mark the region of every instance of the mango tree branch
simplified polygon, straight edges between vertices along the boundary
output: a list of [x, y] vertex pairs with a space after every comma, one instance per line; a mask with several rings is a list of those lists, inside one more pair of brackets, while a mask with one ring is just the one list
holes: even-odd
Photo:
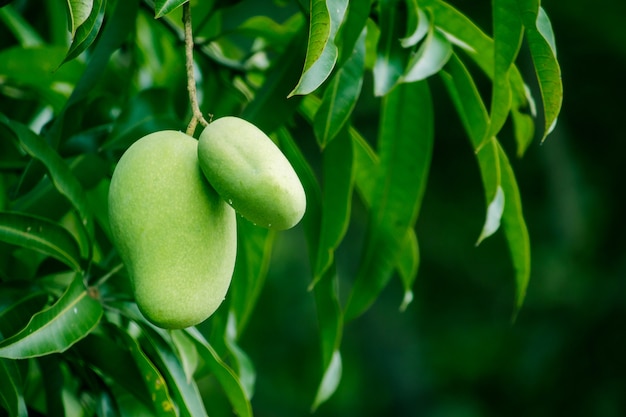
[[196, 86], [193, 64], [193, 51], [194, 47], [190, 6], [190, 2], [183, 3], [183, 19], [184, 27], [185, 49], [186, 72], [187, 78], [187, 85], [192, 113], [192, 117], [187, 127], [186, 134], [193, 136], [198, 122], [205, 127], [209, 124], [204, 118], [198, 104]]

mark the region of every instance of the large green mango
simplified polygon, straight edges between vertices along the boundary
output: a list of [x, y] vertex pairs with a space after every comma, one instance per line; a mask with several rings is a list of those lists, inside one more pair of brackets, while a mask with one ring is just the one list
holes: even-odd
[[288, 160], [266, 134], [252, 124], [240, 118], [228, 116], [215, 120], [204, 129], [199, 138], [198, 155], [202, 171], [219, 194], [241, 215], [259, 226], [277, 230], [284, 230], [292, 227], [300, 221], [306, 211], [306, 196], [300, 180]]
[[162, 131], [145, 136], [133, 144], [119, 160], [111, 181], [109, 196], [109, 208], [111, 231], [114, 243], [129, 273], [137, 304], [145, 317], [158, 326], [166, 328], [183, 328], [200, 323], [212, 314], [223, 301], [231, 280], [236, 256], [236, 218], [234, 210], [220, 198], [204, 177], [199, 166], [197, 154], [198, 141], [178, 131]]

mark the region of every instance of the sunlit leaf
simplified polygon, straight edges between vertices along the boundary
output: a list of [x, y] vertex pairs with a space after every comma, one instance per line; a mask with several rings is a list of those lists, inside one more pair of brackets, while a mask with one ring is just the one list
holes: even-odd
[[66, 56], [63, 61], [63, 63], [67, 62], [77, 57], [93, 43], [99, 33], [104, 17], [106, 6], [106, 0], [93, 0], [93, 7], [89, 16], [75, 31], [72, 42]]
[[520, 48], [522, 40], [522, 24], [516, 2], [518, 0], [493, 0], [494, 59], [493, 82], [491, 101], [489, 129], [485, 133], [483, 141], [487, 141], [498, 134], [505, 122], [511, 109], [512, 93], [511, 88], [510, 73]]
[[383, 96], [389, 92], [400, 80], [404, 72], [409, 54], [408, 50], [402, 47], [400, 40], [405, 34], [406, 19], [403, 8], [404, 4], [393, 0], [382, 0], [378, 2], [379, 14], [379, 20], [380, 36], [378, 41], [376, 58], [373, 70], [374, 78], [374, 92], [376, 96]]
[[411, 58], [406, 70], [406, 72], [402, 79], [403, 82], [413, 82], [425, 79], [441, 70], [452, 54], [452, 46], [450, 42], [443, 33], [436, 29], [431, 27], [426, 38]]
[[189, 0], [155, 0], [154, 5], [155, 14], [155, 18], [159, 18], [169, 13], [175, 9], [181, 6]]
[[366, 29], [364, 29], [355, 47], [353, 54], [335, 74], [324, 92], [323, 101], [315, 116], [314, 131], [319, 144], [323, 148], [339, 133], [349, 119], [359, 97], [363, 81], [365, 58], [365, 49]]
[[79, 26], [86, 22], [86, 21], [92, 12], [93, 6], [94, 1], [98, 0], [67, 0], [68, 12], [69, 16], [70, 32], [73, 36]]
[[46, 219], [26, 214], [18, 213], [2, 212], [0, 215], [0, 240], [6, 242], [40, 252], [53, 257], [64, 263], [75, 271], [81, 270], [81, 259], [78, 244], [72, 235], [64, 228], [56, 223]]
[[524, 23], [526, 36], [539, 83], [543, 103], [545, 123], [542, 136], [542, 141], [551, 132], [555, 125], [561, 108], [563, 92], [560, 67], [557, 59], [556, 46], [550, 21], [544, 10], [539, 6], [540, 2], [536, 0], [518, 0], [518, 5], [522, 12], [522, 18]]
[[197, 369], [199, 360], [199, 356], [197, 350], [192, 342], [180, 331], [171, 331], [170, 334], [173, 343], [178, 353], [178, 357], [180, 358], [188, 383], [192, 380], [195, 372]]
[[417, 0], [406, 0], [407, 4], [407, 13], [409, 21], [407, 25], [407, 36], [399, 40], [404, 48], [409, 48], [414, 46], [425, 37], [429, 30], [430, 22], [427, 15], [418, 5]]
[[328, 77], [332, 72], [338, 56], [338, 51], [334, 41], [338, 29], [345, 15], [348, 5], [348, 0], [311, 0], [309, 37], [306, 57], [302, 74], [298, 83], [289, 96], [304, 94], [308, 94], [316, 90]]
[[8, 411], [10, 416], [19, 417], [28, 417], [28, 412], [23, 394], [23, 382], [16, 361], [0, 358], [0, 404], [4, 409]]
[[188, 381], [180, 359], [170, 344], [164, 338], [166, 336], [165, 332], [159, 331], [144, 323], [143, 327], [145, 338], [145, 343], [140, 344], [149, 356], [155, 363], [161, 371], [166, 382], [168, 389], [178, 405], [178, 411], [180, 416], [189, 417], [201, 417], [207, 415], [200, 393], [195, 380]]
[[232, 405], [235, 412], [238, 416], [247, 417], [252, 416], [252, 410], [250, 400], [237, 376], [232, 370], [217, 354], [208, 342], [197, 329], [192, 327], [185, 330], [186, 334], [193, 340], [196, 345], [198, 352], [212, 372], [224, 390]]
[[76, 274], [74, 279], [63, 295], [51, 306], [34, 315], [26, 327], [16, 334], [0, 342], [0, 357], [19, 359], [47, 355], [51, 353], [62, 352], [87, 335], [98, 323], [103, 313], [102, 304], [90, 297], [80, 274]]
[[372, 198], [366, 241], [361, 263], [345, 310], [346, 318], [353, 318], [359, 315], [371, 305], [390, 279], [396, 264], [396, 259], [403, 246], [407, 230], [412, 228], [417, 218], [425, 188], [432, 154], [434, 132], [432, 103], [429, 90], [424, 81], [398, 85], [383, 101], [378, 143], [380, 162]]
[[312, 412], [314, 412], [320, 404], [326, 401], [336, 390], [341, 379], [342, 371], [342, 362], [340, 353], [337, 349], [333, 354], [329, 365], [326, 369], [316, 395], [312, 408]]

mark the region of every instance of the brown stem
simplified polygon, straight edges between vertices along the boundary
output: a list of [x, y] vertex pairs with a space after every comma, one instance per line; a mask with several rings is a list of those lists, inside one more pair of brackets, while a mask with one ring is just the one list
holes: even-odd
[[185, 49], [187, 83], [187, 85], [192, 113], [192, 117], [185, 132], [192, 137], [199, 121], [201, 125], [206, 127], [208, 123], [204, 118], [199, 106], [197, 98], [196, 84], [194, 75], [193, 62], [193, 51], [194, 47], [193, 40], [190, 5], [189, 1], [183, 4], [183, 19], [184, 27]]

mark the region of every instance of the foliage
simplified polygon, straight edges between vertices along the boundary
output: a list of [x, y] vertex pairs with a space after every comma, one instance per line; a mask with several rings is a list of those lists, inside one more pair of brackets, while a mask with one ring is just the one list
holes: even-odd
[[[320, 0], [289, 2], [245, 0], [193, 2], [196, 77], [203, 111], [213, 116], [238, 115], [256, 124], [277, 142], [300, 176], [307, 194], [307, 212], [298, 231], [306, 241], [310, 271], [298, 272], [309, 279], [310, 296], [314, 300], [320, 344], [319, 386], [310, 406], [315, 409], [332, 395], [340, 382], [342, 366], [341, 346], [344, 324], [361, 316], [373, 304], [393, 277], [399, 278], [405, 294], [398, 304], [404, 310], [411, 303], [420, 257], [415, 225], [427, 186], [433, 151], [437, 141], [432, 80], [441, 81], [466, 131], [483, 182], [486, 217], [477, 244], [502, 229], [511, 255], [516, 292], [512, 305], [513, 317], [522, 306], [530, 274], [530, 247], [518, 187], [509, 158], [498, 138], [505, 127], [510, 125], [518, 156], [522, 156], [535, 136], [543, 141], [555, 124], [561, 105], [562, 89], [552, 26], [537, 0], [493, 0], [491, 37], [451, 4], [440, 0], [376, 1]], [[238, 219], [238, 258], [232, 285], [224, 305], [204, 325], [180, 331], [164, 331], [148, 324], [134, 305], [125, 270], [110, 241], [106, 200], [111, 174], [122, 152], [141, 136], [161, 129], [183, 129], [190, 116], [182, 41], [181, 0], [154, 1], [75, 0], [39, 2], [13, 0], [0, 7], [0, 136], [0, 400], [10, 415], [23, 416], [32, 411], [54, 415], [206, 415], [212, 400], [223, 393], [237, 415], [251, 416], [256, 374], [253, 362], [239, 345], [263, 288], [274, 244], [281, 236]], [[355, 201], [367, 208], [360, 259], [344, 295], [339, 290], [346, 280], [335, 256], [351, 226], [360, 222], [351, 213]], [[532, 58], [539, 92], [536, 104], [517, 62], [523, 44]], [[353, 115], [362, 103], [373, 103], [380, 116], [373, 133], [363, 131]]]

